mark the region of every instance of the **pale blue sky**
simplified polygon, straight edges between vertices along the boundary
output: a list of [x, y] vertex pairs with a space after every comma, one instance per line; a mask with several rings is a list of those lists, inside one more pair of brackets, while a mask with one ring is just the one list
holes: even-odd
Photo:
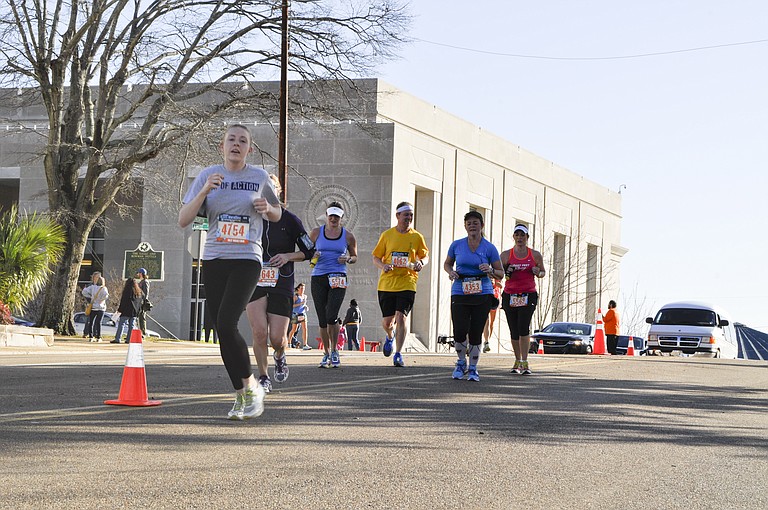
[[[682, 299], [713, 301], [730, 310], [736, 320], [768, 332], [768, 292], [766, 211], [768, 180], [768, 42], [639, 58], [588, 60], [533, 59], [486, 54], [478, 51], [566, 58], [623, 56], [672, 51], [768, 39], [768, 2], [761, 0], [544, 1], [492, 0], [472, 3], [440, 0], [414, 0], [410, 6], [416, 18], [409, 35], [416, 40], [401, 51], [402, 58], [381, 68], [378, 76], [395, 86], [615, 191], [623, 184], [622, 245], [630, 250], [622, 262], [622, 292], [629, 293], [637, 283], [639, 296], [647, 298], [654, 313], [665, 302]], [[433, 43], [480, 50], [467, 51]]]

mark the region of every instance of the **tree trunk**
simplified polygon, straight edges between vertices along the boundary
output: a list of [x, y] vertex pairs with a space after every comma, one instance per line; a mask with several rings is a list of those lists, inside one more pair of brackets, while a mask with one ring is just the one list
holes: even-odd
[[85, 249], [89, 228], [81, 225], [70, 225], [66, 228], [67, 242], [60, 262], [46, 287], [43, 308], [40, 322], [41, 326], [53, 329], [57, 334], [70, 335], [75, 334], [72, 318], [75, 310], [76, 294], [80, 290], [77, 285], [79, 272]]

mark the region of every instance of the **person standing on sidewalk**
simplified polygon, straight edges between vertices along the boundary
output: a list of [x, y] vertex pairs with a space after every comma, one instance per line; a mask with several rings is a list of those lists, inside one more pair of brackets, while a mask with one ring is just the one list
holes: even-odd
[[[281, 384], [288, 378], [289, 373], [285, 353], [287, 345], [287, 333], [293, 308], [294, 263], [312, 259], [314, 248], [300, 219], [281, 205], [282, 213], [278, 222], [264, 221], [264, 232], [262, 236], [263, 255], [265, 262], [261, 270], [261, 276], [248, 304], [246, 310], [253, 334], [253, 349], [259, 373], [259, 383], [268, 394], [273, 387], [268, 372], [268, 350], [267, 339], [274, 349], [274, 379]], [[269, 174], [278, 195], [282, 194], [280, 184], [275, 174]]]
[[143, 336], [146, 336], [146, 314], [149, 309], [149, 294], [150, 284], [147, 275], [147, 270], [144, 268], [139, 268], [136, 274], [136, 277], [139, 282], [138, 284], [143, 294], [142, 304], [138, 313], [138, 323]]
[[391, 356], [394, 342], [395, 346], [393, 361], [394, 366], [403, 368], [404, 362], [401, 353], [407, 333], [407, 317], [413, 307], [419, 273], [429, 259], [429, 252], [422, 234], [411, 227], [414, 217], [414, 208], [410, 202], [402, 202], [397, 205], [395, 216], [398, 224], [382, 233], [377, 244], [372, 253], [373, 264], [381, 270], [377, 289], [379, 304], [382, 314], [382, 327], [386, 333], [382, 349], [384, 356]]
[[347, 345], [347, 350], [352, 351], [357, 351], [360, 349], [359, 338], [359, 330], [362, 319], [361, 311], [356, 300], [351, 298], [349, 307], [347, 310], [343, 324], [346, 333]]
[[[483, 332], [493, 302], [493, 278], [502, 278], [503, 270], [497, 248], [482, 236], [484, 222], [483, 217], [478, 211], [471, 211], [464, 215], [464, 226], [468, 236], [451, 243], [443, 267], [452, 282], [451, 293], [451, 310], [454, 338], [454, 346], [458, 358], [452, 375], [454, 379], [462, 379], [466, 376], [469, 381], [480, 382], [479, 374], [477, 370], [483, 338]], [[467, 365], [467, 355], [470, 361]]]
[[608, 352], [613, 355], [617, 354], [618, 337], [620, 329], [619, 313], [615, 310], [617, 305], [614, 300], [610, 300], [608, 304], [608, 310], [603, 319], [606, 338], [607, 348]]
[[538, 299], [534, 277], [543, 278], [545, 274], [545, 268], [541, 253], [528, 247], [529, 233], [528, 229], [525, 225], [519, 224], [514, 227], [513, 236], [515, 244], [512, 249], [502, 252], [501, 257], [507, 279], [502, 297], [502, 307], [505, 313], [510, 331], [511, 341], [516, 359], [511, 372], [515, 374], [531, 375], [528, 359], [528, 353], [530, 346], [530, 325]]
[[353, 234], [341, 225], [344, 210], [339, 202], [332, 202], [326, 210], [326, 224], [313, 229], [309, 236], [315, 246], [316, 252], [312, 260], [314, 264], [311, 276], [311, 291], [318, 320], [318, 324], [324, 352], [320, 368], [340, 367], [340, 359], [337, 347], [337, 340], [341, 324], [339, 313], [345, 297], [347, 285], [347, 264], [357, 263], [357, 242]]
[[101, 331], [102, 319], [106, 310], [106, 303], [109, 297], [109, 292], [105, 284], [105, 280], [103, 276], [93, 277], [94, 283], [83, 289], [82, 294], [89, 303], [90, 309], [86, 326], [89, 332], [88, 341], [92, 342], [101, 343]]
[[253, 375], [248, 345], [238, 329], [238, 322], [255, 289], [261, 275], [263, 219], [279, 221], [282, 210], [269, 176], [265, 169], [247, 164], [246, 159], [253, 149], [250, 131], [244, 125], [234, 124], [229, 127], [219, 145], [224, 161], [201, 171], [189, 188], [180, 209], [178, 224], [182, 228], [189, 226], [198, 214], [207, 217], [209, 226], [202, 263], [202, 277], [206, 292], [207, 305], [219, 336], [221, 356], [236, 394], [235, 402], [227, 417], [233, 421], [262, 415], [265, 392]]
[[135, 320], [143, 303], [143, 293], [137, 280], [133, 276], [126, 279], [121, 295], [119, 305], [117, 310], [120, 314], [115, 334], [115, 339], [109, 343], [119, 344], [125, 330], [126, 336], [125, 344], [131, 343], [130, 342]]
[[[83, 338], [92, 338], [91, 330], [91, 326], [89, 318], [86, 312], [86, 319], [83, 334]], [[97, 271], [91, 274], [91, 284], [98, 284], [98, 279], [102, 276], [102, 272]], [[91, 302], [89, 298], [85, 298], [87, 305]]]

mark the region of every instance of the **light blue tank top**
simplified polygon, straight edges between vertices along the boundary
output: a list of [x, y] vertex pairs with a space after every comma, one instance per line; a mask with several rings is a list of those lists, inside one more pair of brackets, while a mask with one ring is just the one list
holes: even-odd
[[338, 258], [344, 254], [347, 250], [346, 229], [342, 227], [341, 236], [337, 239], [328, 239], [325, 235], [325, 224], [321, 228], [318, 238], [315, 243], [315, 247], [316, 251], [320, 252], [320, 256], [312, 272], [312, 276], [316, 276], [325, 275], [333, 273], [347, 273], [347, 265], [338, 263]]

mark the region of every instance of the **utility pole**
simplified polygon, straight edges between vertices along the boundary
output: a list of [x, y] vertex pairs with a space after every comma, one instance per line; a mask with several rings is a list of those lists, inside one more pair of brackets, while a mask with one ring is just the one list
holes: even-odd
[[287, 117], [288, 103], [287, 99], [288, 87], [288, 22], [289, 0], [282, 0], [281, 39], [281, 77], [280, 81], [279, 116], [278, 153], [278, 176], [282, 189], [282, 196], [280, 197], [283, 202], [287, 202], [288, 189], [287, 176]]

